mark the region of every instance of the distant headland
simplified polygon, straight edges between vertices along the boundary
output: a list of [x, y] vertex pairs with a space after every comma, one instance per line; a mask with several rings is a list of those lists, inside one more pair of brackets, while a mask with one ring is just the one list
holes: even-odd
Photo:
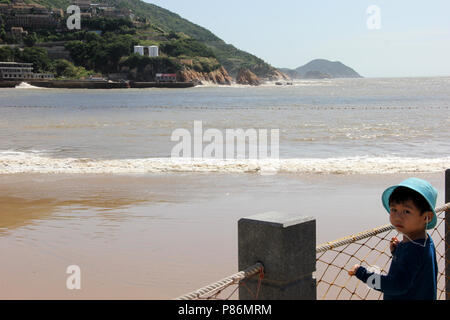
[[[79, 80], [95, 78], [101, 78], [112, 81], [157, 82], [165, 81], [165, 77], [157, 79], [158, 74], [176, 74], [176, 82], [193, 82], [198, 84], [203, 81], [226, 85], [239, 81], [257, 84], [252, 79], [254, 74], [261, 82], [288, 79], [286, 75], [256, 56], [238, 49], [220, 39], [208, 30], [189, 21], [172, 12], [152, 4], [139, 0], [99, 0], [94, 2], [87, 0], [9, 0], [0, 2], [0, 62], [32, 63], [34, 72], [38, 74], [52, 74], [56, 80]], [[147, 55], [141, 50], [135, 48], [157, 47], [158, 55]], [[71, 5], [76, 5], [77, 11], [68, 10]], [[69, 21], [73, 22], [73, 28], [69, 28]]]
[[362, 78], [362, 76], [353, 69], [349, 67], [338, 61], [331, 61], [324, 59], [315, 59], [304, 65], [295, 69], [279, 68], [280, 71], [288, 75], [293, 79], [316, 79], [339, 78]]

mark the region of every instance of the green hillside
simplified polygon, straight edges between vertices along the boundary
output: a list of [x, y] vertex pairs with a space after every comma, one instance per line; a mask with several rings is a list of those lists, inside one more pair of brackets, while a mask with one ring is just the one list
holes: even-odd
[[[167, 33], [173, 32], [177, 33], [181, 32], [199, 41], [211, 49], [217, 59], [227, 70], [235, 78], [240, 68], [247, 68], [260, 77], [269, 77], [277, 72], [277, 70], [259, 58], [253, 55], [236, 48], [233, 45], [227, 44], [208, 30], [189, 21], [170, 11], [155, 5], [138, 0], [104, 0], [98, 2], [110, 4], [120, 8], [126, 8], [131, 9], [136, 16], [140, 18], [148, 18], [151, 24], [163, 31]], [[73, 1], [65, 0], [25, 0], [29, 3], [33, 2], [50, 7], [65, 9]]]

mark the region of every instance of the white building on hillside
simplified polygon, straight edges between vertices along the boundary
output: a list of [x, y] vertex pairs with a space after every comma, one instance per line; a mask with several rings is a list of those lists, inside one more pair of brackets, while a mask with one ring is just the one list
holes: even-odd
[[136, 53], [143, 56], [156, 57], [160, 56], [159, 55], [159, 50], [158, 46], [134, 46], [134, 53]]
[[148, 48], [149, 52], [149, 56], [152, 57], [158, 57], [159, 55], [159, 50], [158, 46], [151, 46]]

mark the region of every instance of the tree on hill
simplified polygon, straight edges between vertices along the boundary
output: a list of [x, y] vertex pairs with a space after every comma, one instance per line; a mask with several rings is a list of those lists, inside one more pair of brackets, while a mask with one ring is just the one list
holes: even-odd
[[138, 54], [133, 54], [128, 57], [124, 59], [120, 62], [121, 71], [129, 74], [130, 78], [137, 81], [154, 81], [155, 79], [156, 73], [161, 73], [165, 72], [170, 73], [175, 73], [181, 69], [181, 65], [177, 63], [176, 59], [167, 57], [152, 57], [142, 56]]
[[129, 56], [133, 51], [133, 46], [137, 44], [137, 40], [129, 35], [116, 35], [112, 33], [107, 33], [102, 37], [92, 33], [86, 33], [84, 40], [76, 40], [66, 43], [66, 47], [70, 52], [72, 58], [77, 65], [85, 67], [87, 69], [98, 71], [104, 73], [114, 73], [118, 71], [119, 63], [120, 59], [125, 56]]
[[196, 56], [205, 57], [215, 57], [214, 52], [203, 44], [193, 39], [175, 39], [165, 43], [161, 44], [160, 49], [166, 54], [170, 56], [177, 57], [182, 55], [194, 57]]
[[33, 47], [38, 40], [37, 36], [35, 32], [32, 33], [28, 35], [23, 38], [23, 43], [28, 47]]
[[[236, 76], [238, 71], [243, 67], [247, 68], [260, 77], [268, 77], [277, 73], [276, 69], [272, 66], [256, 56], [241, 50], [225, 42], [210, 31], [185, 19], [170, 11], [150, 3], [139, 0], [103, 0], [102, 3], [106, 3], [114, 6], [118, 8], [124, 8], [131, 9], [136, 16], [138, 21], [150, 21], [152, 26], [161, 34], [168, 34], [168, 40], [178, 40], [177, 33], [184, 33], [208, 48], [222, 65], [225, 67], [232, 76]], [[104, 24], [94, 25], [90, 25], [98, 30], [108, 30], [123, 33], [134, 30], [132, 27], [121, 26], [114, 29], [113, 24], [110, 27], [105, 20]], [[34, 2], [48, 6], [52, 4], [56, 7], [65, 9], [71, 1], [67, 0], [34, 0]], [[86, 21], [88, 24], [92, 22]]]
[[34, 71], [37, 72], [48, 72], [52, 70], [52, 63], [45, 49], [36, 47], [26, 47], [23, 51], [19, 53], [17, 58], [22, 62], [33, 63]]
[[11, 48], [6, 46], [4, 47], [0, 47], [0, 61], [9, 62], [13, 62], [14, 60], [15, 55], [14, 54], [14, 50]]
[[54, 64], [54, 68], [55, 76], [58, 78], [63, 78], [76, 79], [85, 78], [93, 74], [95, 72], [89, 71], [88, 72], [85, 68], [76, 66], [72, 63], [64, 59], [57, 59]]

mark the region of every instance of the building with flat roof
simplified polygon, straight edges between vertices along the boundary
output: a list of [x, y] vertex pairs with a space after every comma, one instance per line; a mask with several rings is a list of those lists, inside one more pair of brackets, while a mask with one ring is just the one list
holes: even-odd
[[2, 14], [4, 18], [4, 23], [8, 28], [15, 27], [20, 27], [30, 29], [40, 29], [53, 28], [58, 25], [58, 17], [61, 18], [61, 11], [59, 15], [54, 13], [53, 11], [49, 11], [46, 7], [38, 4], [26, 4], [22, 2], [13, 2], [12, 4], [0, 3], [0, 14]]
[[28, 35], [28, 32], [23, 29], [22, 27], [11, 27], [11, 34], [16, 37], [20, 38]]
[[79, 7], [80, 7], [81, 10], [88, 10], [90, 8], [91, 4], [91, 0], [77, 0], [73, 1], [73, 4]]
[[144, 46], [136, 45], [138, 46], [134, 46], [134, 53], [136, 53], [143, 56], [156, 57], [160, 56], [159, 55], [159, 47], [157, 46]]
[[110, 4], [103, 1], [96, 1], [86, 0], [74, 0], [73, 4], [77, 5], [80, 9], [82, 13], [89, 13], [91, 18], [94, 17], [98, 17], [121, 18], [134, 20], [134, 15], [131, 9], [123, 8], [118, 8]]
[[0, 80], [25, 80], [48, 79], [52, 79], [54, 78], [53, 74], [35, 73], [33, 71], [33, 64], [31, 63], [4, 62], [0, 62]]
[[157, 73], [156, 76], [156, 82], [176, 82], [177, 80], [177, 75], [175, 74], [171, 74]]

